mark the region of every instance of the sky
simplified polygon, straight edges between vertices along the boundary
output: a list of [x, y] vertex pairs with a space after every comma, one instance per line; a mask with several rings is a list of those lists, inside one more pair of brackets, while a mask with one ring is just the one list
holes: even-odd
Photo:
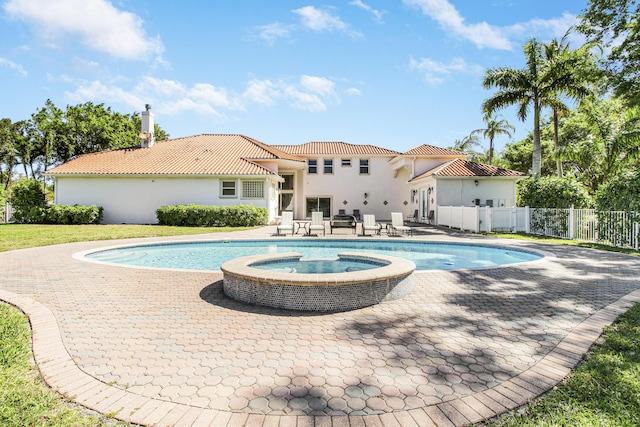
[[[342, 141], [354, 144], [371, 144], [403, 152], [424, 143], [446, 148], [483, 126], [481, 103], [494, 92], [481, 87], [485, 70], [496, 67], [524, 68], [523, 46], [532, 36], [543, 42], [562, 37], [586, 7], [588, 0], [332, 0], [278, 1], [250, 0], [221, 1], [129, 0], [0, 0], [0, 117], [15, 121], [27, 119], [50, 99], [60, 108], [92, 101], [123, 113], [141, 112], [150, 103], [157, 122], [172, 138], [207, 133], [243, 134], [269, 144], [300, 144], [312, 141]], [[526, 123], [518, 120], [513, 106], [499, 112], [516, 128], [512, 141], [522, 140], [532, 129], [532, 113]], [[496, 138], [496, 150], [501, 150], [510, 139], [504, 136]], [[571, 36], [571, 46], [580, 46], [580, 38]]]

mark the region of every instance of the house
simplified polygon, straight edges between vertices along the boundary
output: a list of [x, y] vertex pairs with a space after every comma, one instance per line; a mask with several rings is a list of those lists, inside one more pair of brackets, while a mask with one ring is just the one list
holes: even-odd
[[283, 210], [293, 211], [296, 218], [310, 217], [313, 210], [321, 210], [327, 218], [343, 211], [348, 214], [374, 213], [378, 219], [390, 219], [390, 213], [399, 211], [408, 216], [418, 212], [417, 220], [426, 221], [437, 205], [475, 205], [512, 206], [515, 200], [515, 184], [524, 174], [468, 161], [465, 153], [423, 144], [404, 153], [371, 145], [356, 145], [343, 142], [310, 142], [298, 145], [269, 145], [243, 135], [205, 134], [155, 142], [153, 136], [153, 115], [148, 108], [142, 115], [141, 147], [108, 151], [80, 156], [47, 172], [55, 181], [55, 204], [99, 205], [104, 208], [103, 223], [157, 223], [156, 210], [160, 206], [181, 204], [220, 205], [250, 204], [267, 209], [270, 222], [275, 221]]

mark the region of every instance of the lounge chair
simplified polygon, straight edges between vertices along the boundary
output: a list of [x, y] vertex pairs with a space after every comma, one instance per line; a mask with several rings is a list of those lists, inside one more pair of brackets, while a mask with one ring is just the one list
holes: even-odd
[[398, 235], [405, 234], [412, 236], [412, 228], [404, 225], [404, 221], [402, 213], [398, 212], [392, 212], [391, 215], [392, 222], [388, 229], [388, 234], [396, 236]]
[[371, 214], [365, 214], [363, 216], [362, 231], [362, 235], [365, 236], [367, 231], [374, 232], [379, 236], [382, 228], [381, 224], [375, 221], [375, 215]]
[[411, 222], [418, 222], [419, 212], [419, 211], [417, 208], [415, 211], [414, 209], [414, 214], [410, 216], [407, 217], [407, 220]]
[[313, 232], [317, 232], [322, 231], [323, 235], [325, 235], [325, 225], [323, 216], [323, 212], [312, 212], [311, 222], [308, 227], [307, 231], [307, 235], [309, 235]]
[[280, 235], [282, 233], [286, 235], [287, 232], [289, 232], [293, 235], [294, 231], [293, 212], [289, 211], [282, 212], [281, 222], [277, 226], [277, 235]]

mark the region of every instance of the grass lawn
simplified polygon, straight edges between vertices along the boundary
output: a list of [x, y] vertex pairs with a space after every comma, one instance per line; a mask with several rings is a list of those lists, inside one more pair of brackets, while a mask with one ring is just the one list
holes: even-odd
[[[640, 323], [640, 304], [636, 304], [633, 308], [619, 318], [614, 325], [605, 329], [603, 336], [592, 348], [586, 361], [559, 386], [544, 397], [511, 414], [487, 421], [483, 425], [494, 426], [640, 426]], [[28, 322], [19, 310], [6, 304], [0, 303], [0, 426], [127, 426], [113, 420], [87, 415], [73, 403], [61, 398], [44, 384], [33, 365], [30, 346], [30, 331]], [[77, 226], [10, 225], [0, 225], [0, 251], [80, 241], [208, 233], [233, 229], [121, 225]], [[568, 244], [625, 252], [629, 251], [599, 245], [581, 244], [564, 240], [505, 234], [497, 237], [525, 239], [558, 244]]]
[[238, 228], [222, 227], [218, 228], [162, 226], [156, 225], [36, 225], [14, 224], [1, 224], [0, 229], [0, 252], [25, 248], [83, 241], [112, 240], [116, 239], [198, 234], [245, 230], [254, 227]]

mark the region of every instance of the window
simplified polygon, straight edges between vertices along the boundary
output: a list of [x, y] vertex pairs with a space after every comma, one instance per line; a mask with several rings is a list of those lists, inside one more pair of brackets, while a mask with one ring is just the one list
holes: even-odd
[[333, 174], [333, 159], [324, 159], [324, 174]]
[[242, 198], [264, 198], [264, 183], [261, 181], [242, 181]]
[[308, 174], [317, 174], [317, 159], [309, 159], [308, 162]]
[[369, 160], [367, 159], [360, 159], [360, 174], [369, 174]]
[[222, 181], [221, 184], [221, 196], [224, 197], [236, 197], [236, 181]]
[[310, 218], [312, 216], [312, 212], [317, 211], [323, 212], [323, 217], [328, 218], [331, 216], [331, 198], [325, 197], [306, 197], [306, 217]]
[[351, 159], [341, 159], [341, 166], [344, 167], [350, 167], [351, 165]]

